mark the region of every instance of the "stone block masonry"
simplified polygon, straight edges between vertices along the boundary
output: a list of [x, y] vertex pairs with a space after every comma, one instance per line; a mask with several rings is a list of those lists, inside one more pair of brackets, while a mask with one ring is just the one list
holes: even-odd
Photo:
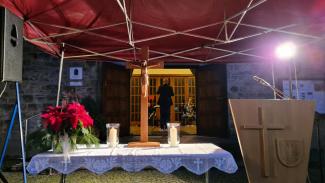
[[[58, 79], [60, 59], [43, 52], [31, 44], [24, 42], [23, 67], [23, 81], [20, 86], [21, 93], [21, 98], [22, 118], [25, 119], [40, 113], [49, 105], [55, 105], [56, 99]], [[100, 64], [94, 61], [90, 62], [82, 61], [74, 61], [66, 60], [64, 63], [61, 92], [65, 89], [69, 82], [69, 67], [83, 67], [83, 86], [76, 87], [76, 92], [82, 97], [90, 95], [97, 101], [100, 96], [100, 75], [99, 77], [100, 69]], [[13, 107], [16, 101], [15, 88], [15, 84], [9, 82], [6, 90], [0, 101], [0, 135], [2, 143], [6, 133]], [[7, 153], [10, 156], [20, 156], [20, 146], [19, 127], [17, 117], [15, 123]], [[40, 117], [36, 117], [29, 120], [28, 130], [34, 130], [40, 127]], [[2, 82], [0, 86], [5, 85]]]

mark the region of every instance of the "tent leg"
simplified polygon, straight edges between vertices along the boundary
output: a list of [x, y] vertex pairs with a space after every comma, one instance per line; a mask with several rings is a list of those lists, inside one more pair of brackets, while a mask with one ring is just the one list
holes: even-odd
[[59, 105], [60, 95], [61, 84], [62, 76], [62, 72], [64, 60], [64, 45], [65, 45], [63, 42], [62, 49], [60, 63], [59, 75], [58, 86], [57, 94], [56, 105], [57, 106]]
[[23, 165], [23, 177], [24, 183], [27, 183], [27, 180], [26, 165], [25, 153], [24, 140], [22, 124], [21, 107], [20, 102], [19, 88], [19, 84], [20, 83], [16, 82], [16, 94], [18, 110], [19, 124], [20, 132], [21, 148], [22, 157]]

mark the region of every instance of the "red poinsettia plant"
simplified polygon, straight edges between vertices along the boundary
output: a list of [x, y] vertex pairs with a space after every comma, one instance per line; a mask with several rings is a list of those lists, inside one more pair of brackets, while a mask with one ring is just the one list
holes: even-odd
[[42, 113], [41, 118], [42, 116], [44, 126], [52, 137], [53, 142], [57, 145], [57, 151], [60, 151], [60, 138], [64, 135], [68, 135], [70, 139], [70, 143], [72, 148], [76, 148], [75, 147], [77, 143], [86, 144], [90, 145], [91, 144], [98, 144], [99, 140], [90, 132], [92, 132], [93, 120], [84, 107], [84, 106], [79, 103], [74, 102], [68, 104], [64, 106], [60, 106], [54, 107], [49, 105], [46, 110]]

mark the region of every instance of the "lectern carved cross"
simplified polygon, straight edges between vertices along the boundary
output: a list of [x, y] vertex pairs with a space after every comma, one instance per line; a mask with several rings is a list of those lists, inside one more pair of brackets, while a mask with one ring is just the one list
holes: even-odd
[[263, 174], [266, 177], [270, 176], [270, 163], [268, 135], [268, 131], [271, 130], [281, 130], [285, 129], [284, 125], [269, 125], [265, 124], [265, 122], [263, 118], [263, 111], [261, 107], [258, 107], [258, 125], [243, 125], [243, 129], [250, 130], [259, 130], [260, 132], [261, 139], [260, 142], [260, 146], [262, 150], [261, 153], [262, 162]]

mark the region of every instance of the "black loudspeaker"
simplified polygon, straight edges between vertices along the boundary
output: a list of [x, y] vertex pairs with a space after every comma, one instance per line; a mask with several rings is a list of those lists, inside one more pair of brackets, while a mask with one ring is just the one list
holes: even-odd
[[20, 18], [13, 14], [8, 10], [0, 6], [0, 65], [0, 77], [1, 81], [22, 81], [22, 74], [23, 52], [23, 22]]

